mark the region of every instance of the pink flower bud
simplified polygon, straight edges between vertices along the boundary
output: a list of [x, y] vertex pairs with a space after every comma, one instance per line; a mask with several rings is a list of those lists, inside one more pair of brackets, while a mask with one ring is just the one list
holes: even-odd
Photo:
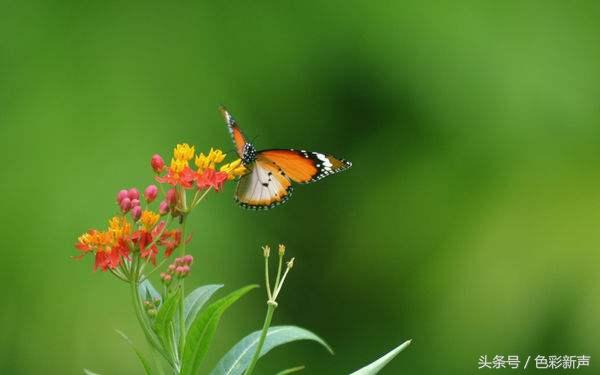
[[181, 267], [182, 269], [182, 273], [186, 274], [189, 273], [190, 269], [190, 267], [186, 265], [185, 265]]
[[174, 264], [170, 264], [172, 265], [169, 265], [168, 269], [170, 272], [174, 272], [176, 270], [176, 266]]
[[120, 206], [123, 213], [124, 213], [128, 212], [131, 208], [132, 207], [131, 202], [132, 201], [128, 198], [123, 198], [120, 203]]
[[133, 220], [137, 222], [140, 218], [142, 214], [142, 210], [140, 206], [138, 205], [136, 206], [134, 206], [131, 210], [131, 215]]
[[164, 279], [164, 281], [168, 283], [169, 282], [172, 280], [172, 276], [168, 274], [166, 274], [163, 279]]
[[140, 206], [140, 202], [139, 199], [135, 199], [131, 200], [132, 209], [134, 207], [138, 207]]
[[177, 257], [175, 260], [175, 264], [178, 264], [179, 265], [183, 263], [183, 258], [181, 257]]
[[189, 265], [191, 265], [193, 262], [193, 256], [191, 255], [187, 255], [185, 256], [184, 257], [184, 263], [185, 263]]
[[159, 207], [159, 211], [160, 215], [164, 215], [168, 213], [169, 211], [169, 205], [166, 200], [165, 202], [164, 200], [160, 203]]
[[174, 207], [177, 202], [177, 195], [176, 190], [172, 188], [168, 192], [167, 190], [166, 199], [167, 203], [172, 207], [173, 205]]
[[128, 191], [124, 189], [122, 190], [120, 190], [117, 195], [117, 203], [120, 204], [123, 199], [127, 197], [128, 197]]
[[128, 195], [129, 199], [133, 200], [135, 199], [139, 199], [140, 195], [137, 189], [136, 188], [132, 188], [128, 191]]
[[155, 200], [156, 196], [157, 196], [158, 190], [157, 186], [153, 185], [149, 185], [145, 190], [144, 195], [147, 202], [150, 203]]
[[157, 154], [156, 154], [152, 156], [151, 161], [151, 165], [153, 169], [156, 173], [160, 173], [163, 170], [164, 166], [164, 162], [161, 156]]
[[179, 274], [183, 273], [184, 271], [184, 266], [177, 266], [175, 270], [176, 273]]

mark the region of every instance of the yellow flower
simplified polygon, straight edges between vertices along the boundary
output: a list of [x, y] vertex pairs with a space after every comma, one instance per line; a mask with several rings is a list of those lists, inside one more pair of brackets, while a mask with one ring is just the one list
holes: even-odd
[[210, 163], [210, 162], [207, 156], [202, 153], [199, 153], [201, 154], [197, 156], [195, 160], [195, 163], [197, 167], [199, 172], [201, 172], [208, 168]]
[[143, 225], [147, 231], [151, 230], [156, 224], [160, 218], [160, 215], [151, 211], [145, 210], [142, 214], [140, 221]]
[[195, 162], [199, 173], [201, 173], [205, 170], [209, 168], [211, 169], [215, 169], [215, 165], [222, 162], [226, 156], [220, 149], [214, 149], [212, 147], [210, 151], [207, 156], [202, 153], [196, 157]]
[[236, 161], [223, 165], [220, 169], [221, 172], [224, 172], [228, 174], [228, 180], [232, 180], [249, 172], [248, 171], [242, 164], [242, 163], [241, 159], [237, 159]]
[[184, 144], [177, 144], [176, 148], [174, 150], [173, 155], [176, 160], [181, 161], [186, 161], [186, 162], [190, 160], [194, 157], [195, 151], [195, 150], [194, 146], [190, 146], [186, 143], [182, 143]]
[[211, 149], [208, 157], [211, 161], [213, 169], [215, 164], [221, 163], [225, 158], [227, 156], [219, 149], [214, 150], [212, 147]]
[[108, 232], [112, 237], [114, 241], [118, 240], [129, 234], [130, 234], [130, 225], [127, 221], [125, 217], [116, 216], [109, 220], [109, 225]]
[[182, 172], [187, 166], [188, 168], [188, 162], [187, 160], [179, 159], [175, 159], [175, 158], [171, 160], [171, 164], [170, 169], [173, 173], [177, 174]]

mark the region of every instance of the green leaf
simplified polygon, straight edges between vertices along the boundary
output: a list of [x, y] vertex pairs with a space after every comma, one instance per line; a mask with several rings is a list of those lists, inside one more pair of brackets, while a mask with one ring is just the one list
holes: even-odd
[[173, 294], [168, 297], [161, 306], [155, 319], [154, 324], [154, 329], [159, 337], [162, 339], [165, 347], [169, 346], [165, 343], [168, 343], [170, 339], [170, 333], [169, 329], [173, 319], [173, 316], [177, 310], [180, 298], [180, 293], [177, 289]]
[[299, 366], [295, 367], [280, 371], [275, 375], [285, 375], [301, 371], [305, 369], [305, 366]]
[[138, 288], [140, 296], [142, 301], [147, 300], [155, 301], [157, 298], [162, 304], [162, 298], [159, 292], [156, 290], [148, 279], [145, 279], [145, 280], [141, 282]]
[[146, 374], [151, 375], [152, 375], [152, 368], [149, 363], [143, 355], [141, 351], [137, 349], [137, 348], [129, 338], [122, 331], [116, 330], [115, 330], [132, 348], [136, 354], [141, 363], [145, 370]]
[[84, 368], [83, 371], [85, 375], [101, 375], [99, 374], [98, 374], [89, 370]]
[[411, 344], [411, 339], [402, 344], [385, 355], [374, 362], [354, 372], [349, 375], [372, 375], [376, 374], [393, 359], [396, 355], [402, 351]]
[[207, 285], [199, 287], [189, 294], [185, 299], [184, 308], [184, 312], [186, 331], [187, 331], [200, 310], [215, 292], [223, 286], [222, 284], [215, 284], [213, 285]]
[[185, 375], [196, 374], [200, 365], [208, 350], [211, 341], [215, 333], [222, 314], [234, 303], [240, 298], [251, 290], [258, 287], [257, 285], [251, 285], [240, 289], [216, 301], [200, 312], [196, 317], [191, 324], [186, 338], [186, 342], [183, 354], [182, 368], [180, 374]]
[[[260, 336], [261, 331], [257, 331], [250, 334], [241, 340], [233, 347], [229, 351], [218, 363], [211, 373], [211, 375], [240, 375], [244, 373], [249, 365], [256, 350]], [[318, 342], [326, 348], [329, 352], [333, 354], [332, 350], [325, 341], [313, 333], [300, 327], [292, 326], [276, 326], [269, 328], [261, 351], [260, 356], [267, 354], [270, 350], [278, 346], [291, 342], [299, 340], [310, 340]]]

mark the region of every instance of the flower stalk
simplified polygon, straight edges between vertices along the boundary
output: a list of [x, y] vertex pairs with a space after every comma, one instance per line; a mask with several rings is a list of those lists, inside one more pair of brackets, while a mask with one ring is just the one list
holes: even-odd
[[260, 357], [275, 310], [278, 306], [276, 299], [281, 291], [288, 273], [293, 266], [294, 262], [294, 257], [287, 264], [283, 277], [281, 275], [283, 260], [285, 252], [285, 245], [279, 245], [278, 252], [278, 268], [276, 276], [276, 280], [272, 292], [269, 280], [269, 266], [270, 246], [263, 246], [263, 255], [265, 259], [265, 282], [268, 300], [267, 301], [267, 311], [257, 346], [251, 361], [244, 375], [251, 375]]

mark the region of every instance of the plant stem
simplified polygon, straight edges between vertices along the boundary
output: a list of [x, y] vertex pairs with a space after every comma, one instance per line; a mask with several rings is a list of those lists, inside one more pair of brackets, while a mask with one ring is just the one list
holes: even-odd
[[267, 293], [269, 302], [271, 299], [272, 301], [272, 296], [269, 278], [269, 275], [268, 256], [265, 256], [265, 278]]
[[138, 281], [136, 277], [136, 265], [138, 258], [134, 257], [131, 264], [131, 273], [132, 277], [130, 280], [131, 292], [131, 296], [133, 300], [134, 308], [138, 321], [147, 340], [155, 350], [161, 354], [172, 367], [172, 361], [167, 353], [162, 349], [161, 345], [153, 334], [150, 324], [144, 314], [143, 305], [142, 307], [138, 289]]
[[270, 326], [273, 314], [277, 304], [271, 301], [267, 301], [268, 307], [267, 312], [259, 341], [255, 352], [251, 362], [245, 374], [246, 375], [251, 375], [257, 362], [260, 357], [260, 354], [265, 341], [268, 330]]
[[[180, 285], [180, 293], [179, 320], [179, 358], [183, 358], [183, 352], [185, 345], [186, 332], [185, 331], [185, 319], [184, 315], [185, 299], [184, 287], [185, 279], [182, 279]], [[186, 217], [184, 217], [181, 228], [182, 242], [181, 251], [181, 255], [184, 256], [186, 252], [186, 239], [185, 235], [186, 223]]]

